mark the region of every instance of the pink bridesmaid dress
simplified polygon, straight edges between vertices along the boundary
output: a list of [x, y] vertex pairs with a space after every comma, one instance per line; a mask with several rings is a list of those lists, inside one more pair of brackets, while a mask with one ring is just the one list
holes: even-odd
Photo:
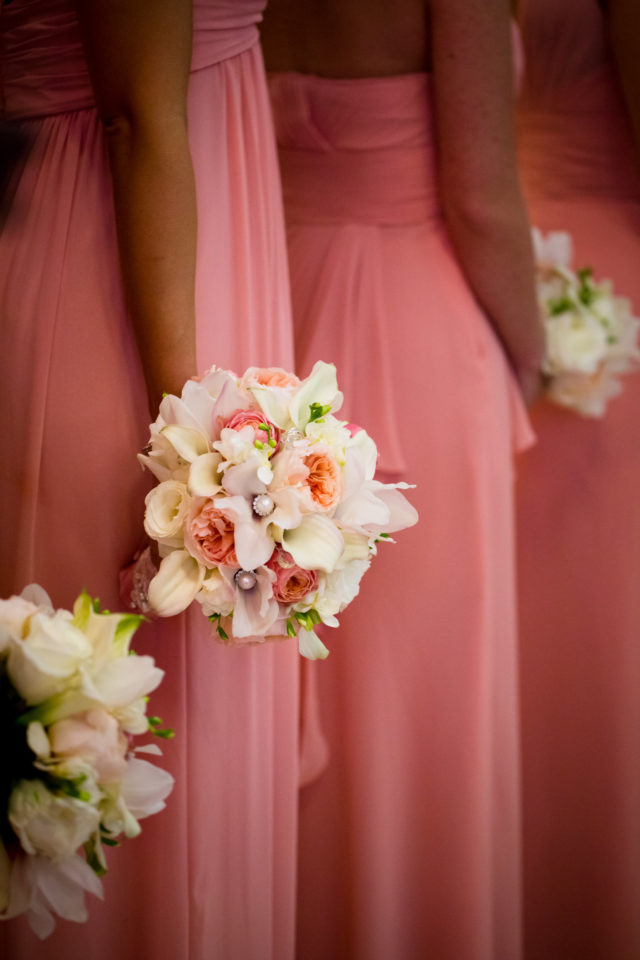
[[513, 519], [512, 447], [529, 439], [526, 420], [504, 354], [466, 283], [447, 237], [437, 194], [429, 76], [421, 73], [386, 78], [338, 80], [284, 73], [270, 79], [287, 219], [297, 364], [303, 374], [317, 358], [335, 361], [345, 398], [344, 415], [368, 429], [379, 443], [381, 478], [416, 482], [411, 498], [420, 512], [420, 524], [381, 548], [356, 601], [342, 615], [340, 629], [324, 637], [331, 650], [328, 660], [305, 669], [306, 727], [302, 760], [307, 785], [301, 790], [297, 954], [305, 960], [517, 960], [520, 956], [520, 812]]
[[[520, 463], [518, 489], [524, 799], [524, 877], [527, 960], [638, 960], [640, 950], [640, 375], [626, 378], [623, 395], [613, 400], [603, 420], [587, 420], [542, 402], [533, 413], [538, 444]], [[607, 44], [605, 18], [595, 0], [523, 0], [521, 20], [527, 70], [520, 113], [522, 170], [532, 221], [545, 231], [566, 230], [574, 236], [576, 264], [593, 266], [596, 277], [609, 277], [640, 313], [640, 181], [629, 129]]]
[[[122, 301], [109, 176], [102, 130], [95, 110], [71, 0], [10, 0], [0, 9], [1, 91], [6, 119], [22, 122], [34, 141], [9, 220], [0, 237], [0, 387], [3, 411], [0, 434], [4, 454], [0, 482], [0, 595], [6, 596], [34, 580], [47, 587], [55, 604], [68, 606], [84, 586], [110, 609], [119, 609], [118, 572], [141, 541], [143, 495], [148, 484], [134, 457], [146, 438], [148, 419], [141, 368]], [[164, 762], [177, 779], [165, 812], [145, 822], [142, 836], [111, 853], [103, 904], [91, 898], [88, 924], [60, 923], [51, 938], [40, 945], [22, 920], [0, 924], [0, 955], [8, 960], [58, 960], [63, 956], [102, 960], [286, 960], [293, 956], [297, 774], [297, 650], [289, 643], [239, 649], [222, 647], [212, 640], [206, 620], [197, 613], [141, 628], [137, 647], [154, 654], [167, 676], [152, 705], [176, 731], [176, 740], [166, 745]], [[258, 36], [263, 0], [196, 0], [189, 119], [198, 198], [197, 328], [200, 366], [292, 365], [292, 338], [284, 232], [276, 152]]]

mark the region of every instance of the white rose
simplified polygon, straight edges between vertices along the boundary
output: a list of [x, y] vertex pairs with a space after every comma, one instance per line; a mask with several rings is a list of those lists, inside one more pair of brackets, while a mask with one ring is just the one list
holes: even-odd
[[160, 483], [150, 491], [145, 500], [146, 508], [144, 522], [144, 528], [149, 537], [168, 545], [178, 547], [183, 545], [183, 527], [192, 502], [192, 498], [189, 493], [186, 484], [175, 480], [168, 480]]
[[30, 705], [39, 703], [62, 690], [83, 661], [92, 655], [92, 645], [85, 635], [73, 625], [69, 613], [59, 610], [53, 617], [41, 612], [36, 612], [29, 621], [29, 628], [25, 638], [10, 643], [7, 665], [9, 678], [20, 696]]
[[42, 782], [37, 780], [21, 780], [14, 789], [9, 799], [9, 820], [25, 852], [32, 855], [40, 854], [51, 859], [62, 859], [73, 855], [80, 846], [99, 828], [100, 812], [89, 803], [69, 797], [59, 797], [50, 792]]
[[607, 340], [607, 330], [594, 314], [572, 311], [547, 319], [546, 323], [547, 341], [547, 354], [545, 360], [545, 371], [551, 374], [567, 372], [594, 374], [606, 356], [608, 347]]

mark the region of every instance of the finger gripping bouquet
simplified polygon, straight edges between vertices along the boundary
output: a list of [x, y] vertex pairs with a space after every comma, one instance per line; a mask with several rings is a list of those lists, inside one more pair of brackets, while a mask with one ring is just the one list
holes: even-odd
[[614, 295], [610, 281], [595, 282], [590, 268], [574, 271], [571, 266], [573, 255], [571, 236], [557, 231], [544, 236], [535, 228], [533, 234], [538, 276], [537, 286], [539, 305], [547, 337], [547, 347], [543, 371], [549, 378], [547, 395], [550, 400], [587, 417], [603, 417], [609, 400], [621, 391], [620, 375], [639, 369], [640, 354], [637, 343], [640, 321], [634, 317], [628, 299]]
[[73, 612], [53, 609], [45, 591], [33, 584], [20, 595], [0, 602], [0, 734], [4, 750], [0, 780], [0, 920], [26, 914], [31, 928], [42, 939], [55, 929], [54, 915], [77, 922], [86, 922], [85, 892], [102, 897], [101, 875], [107, 871], [104, 847], [118, 846], [118, 837], [136, 837], [140, 832], [139, 820], [161, 810], [174, 780], [166, 771], [140, 758], [139, 754], [160, 754], [157, 744], [133, 747], [134, 736], [151, 732], [167, 738], [173, 731], [160, 729], [160, 718], [146, 716], [147, 695], [157, 687], [164, 675], [150, 656], [133, 656], [129, 642], [140, 621], [139, 616], [103, 613], [85, 592], [76, 601]]
[[342, 403], [334, 365], [318, 362], [309, 377], [303, 381], [279, 368], [250, 368], [242, 377], [214, 367], [199, 380], [186, 382], [181, 397], [164, 396], [146, 448], [138, 457], [159, 481], [146, 498], [145, 531], [159, 545], [160, 568], [148, 585], [148, 605], [159, 616], [172, 616], [198, 601], [220, 641], [238, 644], [297, 635], [301, 655], [314, 659], [327, 657], [328, 651], [313, 629], [317, 625], [338, 626], [337, 615], [358, 594], [360, 580], [382, 540], [417, 521], [417, 513], [400, 491], [407, 483], [384, 484], [373, 479], [378, 451], [367, 433], [335, 417]]

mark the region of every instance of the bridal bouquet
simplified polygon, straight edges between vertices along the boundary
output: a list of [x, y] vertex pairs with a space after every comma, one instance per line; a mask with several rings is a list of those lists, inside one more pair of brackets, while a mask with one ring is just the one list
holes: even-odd
[[147, 695], [159, 685], [163, 675], [150, 656], [134, 656], [128, 645], [140, 621], [139, 616], [103, 613], [85, 592], [78, 597], [72, 613], [53, 609], [45, 591], [33, 584], [20, 595], [0, 602], [0, 734], [4, 750], [0, 780], [0, 920], [26, 913], [32, 930], [43, 939], [56, 927], [53, 914], [78, 922], [86, 922], [85, 891], [102, 898], [101, 875], [107, 872], [103, 846], [117, 846], [119, 836], [136, 837], [140, 832], [139, 820], [161, 810], [174, 782], [171, 775], [137, 755], [161, 753], [155, 744], [132, 747], [133, 737], [150, 731], [167, 738], [173, 731], [160, 729], [160, 718], [146, 716]]
[[417, 521], [417, 513], [400, 491], [407, 483], [385, 484], [374, 480], [377, 448], [366, 432], [336, 418], [342, 402], [333, 365], [319, 362], [304, 381], [278, 368], [250, 368], [242, 377], [214, 367], [198, 381], [186, 382], [180, 398], [168, 394], [163, 400], [147, 446], [139, 458], [159, 481], [146, 498], [145, 531], [157, 544], [162, 561], [138, 605], [163, 617], [180, 613], [196, 599], [222, 642], [238, 643], [297, 635], [301, 655], [314, 659], [327, 657], [328, 651], [313, 630], [317, 624], [338, 626], [337, 616], [358, 593], [360, 580], [382, 540]]
[[595, 282], [590, 268], [574, 271], [571, 267], [573, 254], [571, 237], [565, 233], [550, 233], [545, 237], [535, 228], [533, 238], [538, 270], [538, 298], [547, 336], [547, 350], [543, 371], [550, 379], [546, 394], [552, 401], [588, 417], [602, 417], [608, 401], [623, 389], [618, 376], [637, 368], [640, 357], [637, 341], [640, 320], [632, 315], [630, 302], [626, 299], [615, 295], [609, 281]]

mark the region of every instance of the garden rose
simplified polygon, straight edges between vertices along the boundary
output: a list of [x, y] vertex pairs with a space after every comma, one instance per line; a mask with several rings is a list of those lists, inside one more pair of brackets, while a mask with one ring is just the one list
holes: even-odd
[[242, 378], [241, 385], [247, 387], [258, 385], [270, 387], [289, 388], [294, 388], [298, 386], [300, 382], [298, 377], [278, 367], [268, 368], [252, 367], [247, 370]]
[[305, 481], [312, 502], [315, 508], [324, 511], [328, 511], [334, 508], [339, 502], [341, 491], [341, 484], [340, 469], [335, 459], [327, 451], [319, 450], [312, 450], [303, 457], [304, 464], [309, 471]]
[[210, 568], [220, 565], [238, 566], [234, 537], [234, 525], [216, 506], [214, 500], [196, 500], [193, 505], [186, 522], [185, 531], [185, 546], [192, 556], [201, 563]]
[[291, 554], [286, 551], [277, 550], [266, 565], [276, 574], [276, 581], [273, 586], [273, 595], [278, 602], [285, 604], [292, 604], [300, 602], [318, 587], [318, 575], [316, 571], [303, 569], [295, 563]]
[[[253, 426], [255, 441], [267, 445], [270, 439], [275, 441], [275, 446], [272, 445], [273, 455], [278, 451], [280, 442], [280, 431], [275, 425], [265, 418], [264, 414], [260, 411], [254, 410], [242, 409], [236, 411], [225, 424], [225, 428], [239, 431], [248, 426]], [[266, 425], [268, 430], [260, 429]]]

